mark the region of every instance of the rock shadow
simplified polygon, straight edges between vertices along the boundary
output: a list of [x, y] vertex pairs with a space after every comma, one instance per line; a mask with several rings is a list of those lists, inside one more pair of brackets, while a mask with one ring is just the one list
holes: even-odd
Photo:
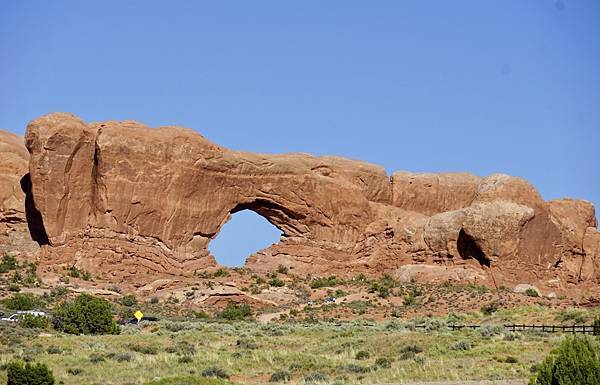
[[472, 237], [465, 233], [464, 229], [461, 229], [458, 237], [457, 244], [457, 248], [460, 255], [463, 259], [475, 259], [483, 266], [490, 267], [491, 262], [473, 239]]
[[21, 190], [26, 194], [25, 203], [25, 210], [28, 227], [31, 238], [41, 246], [49, 244], [49, 240], [46, 232], [41, 214], [35, 206], [32, 190], [32, 184], [29, 172], [20, 179]]

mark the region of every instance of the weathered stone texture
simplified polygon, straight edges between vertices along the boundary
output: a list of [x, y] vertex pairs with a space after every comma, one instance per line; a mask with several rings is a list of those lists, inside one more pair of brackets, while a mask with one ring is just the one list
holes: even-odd
[[378, 273], [395, 271], [403, 265], [438, 266], [417, 274], [438, 276], [448, 270], [450, 278], [486, 280], [490, 283], [539, 281], [559, 277], [562, 282], [597, 282], [600, 273], [596, 267], [598, 245], [594, 207], [584, 201], [566, 200], [546, 202], [526, 180], [498, 173], [484, 178], [462, 173], [430, 174], [394, 173], [390, 179], [382, 167], [336, 157], [316, 157], [305, 154], [266, 155], [226, 150], [191, 130], [174, 127], [151, 129], [137, 122], [106, 122], [87, 124], [71, 114], [57, 113], [38, 118], [28, 126], [25, 141], [30, 154], [31, 196], [42, 219], [47, 242], [40, 254], [43, 259], [75, 263], [115, 280], [132, 276], [147, 281], [160, 275], [191, 275], [196, 270], [216, 265], [206, 246], [234, 212], [247, 209], [259, 213], [283, 232], [280, 242], [249, 257], [247, 266], [268, 272], [283, 263], [297, 273], [350, 275], [360, 271]]
[[0, 130], [0, 254], [34, 253], [37, 249], [37, 244], [31, 240], [27, 226], [25, 203], [25, 194], [22, 190], [22, 180], [27, 172], [29, 156], [21, 137], [5, 131]]

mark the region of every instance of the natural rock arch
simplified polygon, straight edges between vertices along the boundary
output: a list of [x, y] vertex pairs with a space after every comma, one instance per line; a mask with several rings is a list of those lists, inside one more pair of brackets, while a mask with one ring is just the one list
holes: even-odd
[[212, 237], [207, 247], [212, 256], [219, 265], [234, 267], [240, 267], [245, 266], [247, 261], [250, 256], [280, 242], [285, 236], [281, 229], [263, 215], [250, 208], [246, 208], [241, 205], [231, 212], [226, 221], [219, 229], [217, 233]]
[[[86, 264], [100, 276], [105, 275], [117, 280], [134, 275], [140, 281], [152, 280], [162, 275], [184, 276], [216, 264], [206, 247], [231, 214], [245, 209], [256, 211], [284, 233], [281, 242], [249, 258], [246, 265], [256, 270], [271, 271], [282, 262], [301, 273], [351, 275], [357, 272], [388, 273], [403, 265], [411, 263], [444, 265], [458, 263], [458, 255], [472, 257], [493, 269], [496, 281], [520, 279], [540, 280], [563, 274], [566, 280], [573, 276], [599, 278], [596, 220], [593, 206], [589, 202], [572, 200], [544, 202], [537, 191], [523, 179], [498, 173], [484, 178], [465, 174], [417, 174], [396, 171], [390, 179], [385, 170], [379, 166], [337, 157], [316, 157], [305, 154], [266, 155], [226, 150], [191, 130], [174, 127], [149, 128], [135, 121], [87, 123], [70, 114], [56, 113], [36, 119], [28, 125], [25, 141], [30, 157], [31, 196], [42, 219], [48, 240], [39, 256], [42, 261]], [[564, 269], [545, 265], [543, 253], [565, 260]], [[552, 239], [539, 236], [553, 225], [557, 235]], [[522, 245], [541, 244], [538, 248], [526, 248]]]

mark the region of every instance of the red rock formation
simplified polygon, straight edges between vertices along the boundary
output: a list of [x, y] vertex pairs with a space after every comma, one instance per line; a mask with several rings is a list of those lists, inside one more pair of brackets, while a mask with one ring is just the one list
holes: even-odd
[[0, 254], [34, 253], [37, 249], [37, 244], [31, 240], [27, 226], [25, 203], [25, 195], [20, 184], [27, 184], [27, 178], [23, 178], [27, 172], [29, 156], [21, 137], [5, 131], [0, 130]]
[[465, 174], [426, 174], [394, 173], [391, 180], [380, 166], [334, 157], [315, 157], [305, 154], [265, 155], [232, 151], [219, 147], [188, 128], [165, 127], [151, 129], [137, 122], [106, 122], [87, 124], [71, 114], [57, 113], [41, 117], [29, 124], [25, 139], [29, 151], [33, 201], [43, 220], [43, 231], [48, 240], [41, 253], [42, 259], [77, 264], [103, 277], [119, 280], [132, 276], [144, 283], [163, 275], [192, 275], [195, 270], [216, 265], [206, 246], [233, 213], [249, 208], [282, 230], [281, 242], [250, 257], [246, 264], [253, 269], [268, 271], [283, 263], [297, 273], [350, 275], [359, 272], [393, 272], [403, 265], [433, 265], [481, 272], [455, 275], [481, 278], [490, 284], [518, 282], [543, 282], [559, 277], [562, 285], [578, 281], [597, 282], [600, 276], [597, 233], [593, 207], [588, 202], [568, 200], [545, 202], [530, 184], [519, 178], [498, 174], [483, 178]]

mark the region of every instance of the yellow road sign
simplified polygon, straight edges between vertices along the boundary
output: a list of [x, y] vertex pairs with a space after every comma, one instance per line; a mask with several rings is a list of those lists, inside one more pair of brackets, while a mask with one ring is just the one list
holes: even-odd
[[139, 322], [143, 316], [143, 313], [139, 310], [137, 310], [134, 314], [134, 316], [138, 321]]

